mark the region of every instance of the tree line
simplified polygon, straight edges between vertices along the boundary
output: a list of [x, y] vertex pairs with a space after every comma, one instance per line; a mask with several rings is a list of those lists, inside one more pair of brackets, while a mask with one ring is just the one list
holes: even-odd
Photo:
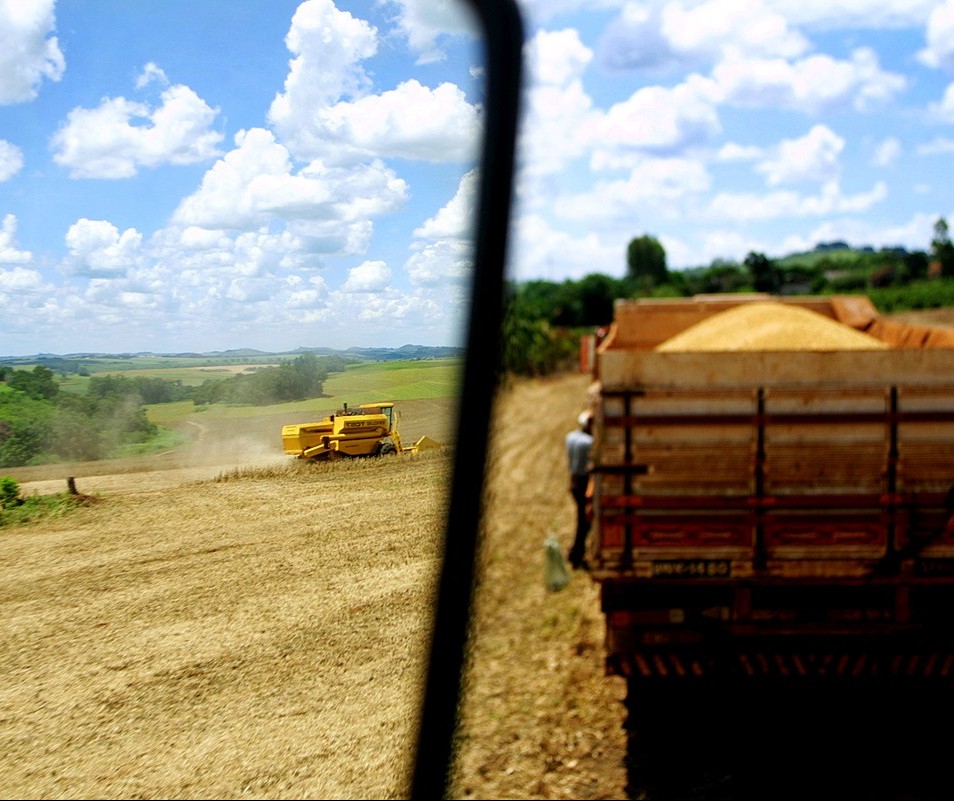
[[322, 396], [324, 381], [330, 373], [344, 369], [347, 360], [338, 356], [318, 357], [313, 354], [305, 354], [276, 367], [264, 368], [250, 374], [239, 374], [227, 379], [210, 379], [195, 387], [185, 386], [181, 381], [139, 376], [132, 377], [112, 375], [91, 376], [83, 394], [62, 391], [56, 374], [44, 365], [25, 370], [0, 366], [0, 467], [59, 461], [82, 461], [106, 458], [122, 446], [147, 442], [158, 434], [158, 428], [147, 419], [145, 405], [188, 400], [197, 405], [216, 403], [263, 405], [309, 399]]
[[533, 376], [573, 367], [578, 357], [580, 333], [611, 323], [615, 301], [622, 298], [677, 297], [734, 292], [762, 292], [772, 294], [809, 294], [866, 293], [880, 311], [954, 306], [954, 250], [947, 221], [940, 217], [934, 225], [932, 241], [926, 250], [909, 250], [903, 247], [853, 248], [841, 241], [818, 243], [812, 252], [774, 259], [761, 252], [749, 252], [741, 262], [718, 259], [705, 266], [670, 271], [665, 250], [657, 238], [648, 233], [631, 239], [625, 250], [625, 274], [618, 279], [600, 272], [560, 282], [541, 280], [507, 283], [503, 338], [502, 372]]

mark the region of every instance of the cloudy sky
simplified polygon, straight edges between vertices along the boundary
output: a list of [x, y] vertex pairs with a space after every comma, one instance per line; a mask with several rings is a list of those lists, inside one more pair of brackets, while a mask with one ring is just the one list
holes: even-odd
[[[204, 350], [458, 344], [469, 275], [469, 231], [483, 103], [481, 54], [473, 22], [459, 0], [227, 0], [0, 0], [0, 354]], [[936, 219], [954, 214], [949, 166], [954, 155], [954, 0], [732, 0], [625, 2], [617, 0], [524, 0], [526, 81], [518, 158], [510, 278], [564, 280], [594, 272], [623, 275], [627, 241], [646, 232], [662, 240], [672, 269], [743, 257], [752, 249], [779, 256], [839, 238], [855, 245], [928, 247]]]

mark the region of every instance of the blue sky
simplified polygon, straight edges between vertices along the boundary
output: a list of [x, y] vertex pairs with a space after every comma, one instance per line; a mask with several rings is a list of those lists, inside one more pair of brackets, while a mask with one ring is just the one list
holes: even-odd
[[[370, 0], [363, 2], [255, 0], [136, 0], [0, 1], [0, 354], [202, 350], [458, 344], [467, 294], [474, 173], [482, 115], [481, 57], [471, 18], [456, 0]], [[754, 249], [776, 257], [838, 239], [854, 245], [929, 247], [934, 221], [954, 214], [949, 166], [954, 152], [954, 0], [723, 0], [648, 2], [597, 0], [524, 0], [526, 81], [518, 153], [510, 278], [562, 280], [595, 272], [623, 275], [627, 241], [646, 232], [662, 240], [672, 270], [741, 258]]]

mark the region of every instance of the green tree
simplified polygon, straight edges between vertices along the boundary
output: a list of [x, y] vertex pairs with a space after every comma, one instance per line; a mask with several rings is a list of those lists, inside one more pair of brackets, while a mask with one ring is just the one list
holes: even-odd
[[941, 275], [945, 277], [954, 277], [954, 249], [949, 236], [949, 229], [947, 221], [942, 217], [935, 222], [934, 229], [934, 234], [931, 245], [933, 259], [939, 263]]
[[603, 274], [590, 274], [581, 279], [577, 284], [577, 291], [581, 308], [581, 315], [576, 325], [589, 326], [597, 326], [608, 325], [613, 321], [614, 303], [615, 299], [620, 296], [620, 286], [616, 280]]
[[568, 281], [561, 283], [541, 279], [525, 282], [518, 286], [510, 284], [507, 290], [511, 297], [519, 295], [522, 315], [528, 319], [549, 321], [550, 325], [575, 325], [580, 316], [580, 302], [572, 288], [574, 282]]
[[774, 262], [766, 257], [762, 252], [750, 252], [744, 260], [744, 264], [751, 278], [753, 288], [758, 292], [777, 293], [781, 287], [781, 274]]
[[579, 339], [563, 329], [552, 327], [547, 320], [534, 317], [534, 310], [529, 306], [519, 290], [511, 284], [508, 288], [505, 305], [502, 335], [501, 368], [503, 373], [530, 376], [545, 375], [567, 367], [578, 355]]
[[54, 374], [49, 368], [38, 365], [31, 371], [15, 370], [7, 377], [7, 384], [14, 389], [18, 390], [35, 399], [50, 399], [57, 395], [59, 389]]
[[750, 279], [745, 269], [739, 263], [717, 258], [712, 261], [708, 267], [698, 268], [687, 274], [685, 283], [687, 295], [703, 293], [711, 294], [733, 292], [737, 292], [750, 285]]
[[668, 282], [668, 270], [665, 250], [659, 240], [649, 234], [632, 239], [627, 247], [627, 274], [640, 291], [649, 292], [655, 287]]
[[199, 405], [221, 402], [244, 405], [265, 405], [321, 397], [323, 390], [323, 383], [329, 373], [344, 370], [346, 363], [340, 356], [319, 357], [311, 353], [306, 353], [276, 367], [265, 368], [250, 374], [240, 374], [228, 379], [204, 381], [201, 386], [193, 388], [191, 395], [194, 404]]
[[908, 252], [903, 259], [905, 270], [905, 277], [907, 282], [918, 281], [926, 279], [929, 271], [929, 261], [928, 256], [923, 250]]
[[53, 404], [46, 400], [35, 399], [20, 393], [2, 393], [0, 397], [0, 466], [21, 466], [27, 464], [42, 453], [49, 435], [49, 422], [53, 409]]

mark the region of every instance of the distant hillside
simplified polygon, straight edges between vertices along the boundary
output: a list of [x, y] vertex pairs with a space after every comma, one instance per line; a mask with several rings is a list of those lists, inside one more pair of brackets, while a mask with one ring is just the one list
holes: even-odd
[[368, 361], [411, 360], [438, 358], [463, 358], [466, 349], [462, 347], [437, 347], [406, 344], [398, 348], [364, 348], [354, 347], [343, 350], [337, 350], [329, 348], [298, 348], [293, 352], [297, 354], [306, 353], [312, 353], [316, 355], [330, 355], [351, 356]]
[[831, 245], [820, 245], [809, 251], [789, 254], [775, 259], [775, 265], [783, 269], [796, 265], [814, 266], [821, 262], [827, 262], [832, 264], [853, 263], [860, 257], [872, 254], [874, 250], [870, 247], [854, 248], [838, 242]]
[[408, 360], [439, 358], [462, 358], [466, 350], [461, 347], [407, 345], [396, 348], [352, 348], [344, 349], [300, 347], [290, 352], [270, 352], [246, 348], [221, 351], [158, 353], [147, 352], [101, 353], [87, 352], [63, 354], [40, 353], [26, 356], [0, 356], [0, 364], [37, 364], [59, 369], [65, 361], [110, 359], [143, 360], [153, 358], [199, 360], [272, 360], [281, 356], [293, 356], [309, 353], [320, 355], [350, 357], [365, 361]]

